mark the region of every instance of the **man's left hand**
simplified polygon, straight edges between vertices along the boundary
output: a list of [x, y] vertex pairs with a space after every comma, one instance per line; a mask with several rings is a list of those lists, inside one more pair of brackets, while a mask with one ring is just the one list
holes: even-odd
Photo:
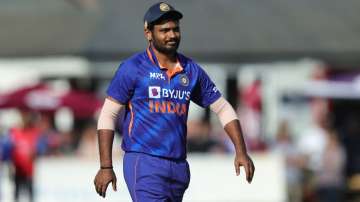
[[255, 168], [255, 167], [251, 158], [246, 154], [237, 154], [235, 158], [234, 163], [237, 177], [239, 174], [240, 176], [240, 166], [244, 166], [246, 174], [246, 180], [249, 182], [247, 183], [251, 183], [254, 174]]

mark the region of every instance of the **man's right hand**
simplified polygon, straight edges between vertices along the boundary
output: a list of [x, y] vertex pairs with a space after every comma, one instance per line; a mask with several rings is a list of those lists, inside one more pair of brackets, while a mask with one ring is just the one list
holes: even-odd
[[100, 169], [95, 177], [94, 182], [95, 188], [97, 193], [101, 196], [105, 198], [107, 188], [110, 182], [112, 182], [113, 190], [115, 191], [117, 190], [116, 185], [117, 179], [113, 169]]

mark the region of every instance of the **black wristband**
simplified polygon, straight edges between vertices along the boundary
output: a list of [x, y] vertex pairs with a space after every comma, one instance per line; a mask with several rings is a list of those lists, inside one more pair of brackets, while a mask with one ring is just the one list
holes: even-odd
[[113, 169], [113, 166], [101, 166], [100, 169]]

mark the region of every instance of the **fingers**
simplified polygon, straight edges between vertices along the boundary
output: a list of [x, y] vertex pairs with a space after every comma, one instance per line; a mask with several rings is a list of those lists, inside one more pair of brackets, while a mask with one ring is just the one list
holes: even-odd
[[250, 181], [249, 182], [250, 179], [250, 171], [249, 164], [247, 161], [244, 166], [246, 175], [246, 179], [249, 183]]
[[239, 176], [240, 174], [240, 164], [237, 162], [235, 162], [235, 166], [236, 176]]
[[102, 197], [105, 197], [106, 193], [106, 188], [107, 190], [108, 184], [112, 181], [105, 182], [108, 181], [100, 178], [102, 177], [96, 176], [94, 181], [95, 189], [97, 193], [98, 194]]
[[105, 192], [106, 190], [107, 185], [103, 186], [102, 183], [97, 183], [96, 181], [94, 182], [96, 191], [100, 196], [104, 197], [104, 191], [103, 190], [105, 186]]
[[235, 160], [235, 164], [236, 175], [238, 176], [240, 173], [240, 167], [243, 166], [244, 166], [246, 177], [246, 181], [247, 179], [248, 183], [251, 183], [254, 175], [255, 168], [253, 163], [250, 157], [244, 161], [241, 161]]
[[101, 192], [100, 197], [101, 195], [104, 199], [106, 195], [106, 191], [108, 186], [110, 182], [109, 180], [109, 182], [102, 186], [101, 188]]
[[248, 183], [251, 183], [252, 181], [255, 169], [254, 165], [251, 159], [252, 158], [249, 158], [247, 163], [245, 167], [245, 169], [248, 169], [247, 175], [247, 179]]
[[102, 187], [102, 186], [98, 184], [96, 185], [95, 186], [96, 191], [101, 197], [102, 195], [102, 191], [101, 193]]
[[111, 184], [112, 182], [112, 186], [115, 192], [117, 190], [116, 183], [117, 183], [117, 179], [115, 173], [111, 170], [112, 171], [106, 170], [100, 170], [96, 176], [95, 175], [94, 183], [96, 191], [100, 196], [105, 198], [107, 189], [110, 182]]
[[113, 190], [116, 191], [117, 191], [117, 181], [116, 176], [112, 181]]
[[250, 162], [251, 174], [250, 183], [252, 180], [254, 175], [255, 169], [255, 167], [252, 160], [250, 158]]

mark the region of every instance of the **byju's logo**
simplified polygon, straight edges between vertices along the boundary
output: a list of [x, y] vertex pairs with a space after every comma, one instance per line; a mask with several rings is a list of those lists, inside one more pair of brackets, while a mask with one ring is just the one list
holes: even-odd
[[150, 72], [150, 79], [154, 79], [165, 80], [165, 75], [164, 77], [163, 73], [158, 73], [154, 72], [156, 73]]
[[159, 98], [161, 97], [160, 92], [161, 94], [161, 88], [158, 86], [149, 86], [149, 98]]

